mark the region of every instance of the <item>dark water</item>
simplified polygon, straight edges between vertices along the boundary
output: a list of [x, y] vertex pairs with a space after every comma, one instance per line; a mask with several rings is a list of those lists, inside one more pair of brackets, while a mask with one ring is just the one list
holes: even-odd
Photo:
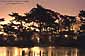
[[[30, 56], [85, 56], [85, 52], [84, 49], [80, 49], [67, 47], [55, 47], [57, 48], [53, 47], [39, 47], [25, 48], [11, 47], [0, 47], [0, 56], [23, 56], [24, 53], [24, 56], [29, 56], [29, 52], [30, 54]], [[24, 51], [23, 55], [22, 52], [22, 51]]]

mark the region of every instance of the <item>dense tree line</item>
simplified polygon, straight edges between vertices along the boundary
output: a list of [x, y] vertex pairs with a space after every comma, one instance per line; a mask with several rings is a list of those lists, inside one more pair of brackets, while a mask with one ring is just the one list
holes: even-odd
[[[20, 15], [18, 14], [20, 13], [13, 13], [8, 15], [14, 18], [14, 19], [9, 21], [11, 22], [7, 24], [2, 25], [4, 24], [0, 25], [4, 27], [3, 28], [4, 32], [8, 35], [7, 42], [9, 45], [13, 45], [11, 43], [15, 41], [19, 44], [20, 43], [22, 43], [22, 45], [30, 45], [34, 43], [35, 45], [39, 40], [40, 42], [38, 43], [46, 43], [47, 41], [47, 44], [51, 42], [52, 43], [53, 43], [65, 37], [67, 37], [67, 35], [74, 35], [75, 36], [77, 34], [73, 33], [76, 31], [72, 29], [72, 26], [76, 24], [77, 22], [77, 16], [75, 16], [61, 15], [61, 14], [56, 12], [49, 9], [47, 9], [38, 4], [37, 3], [37, 7], [35, 8], [33, 8], [29, 11], [31, 12], [25, 13], [25, 14], [24, 16]], [[82, 12], [81, 10], [78, 16], [79, 17], [81, 22], [85, 22], [85, 18], [84, 20], [85, 15], [85, 11], [82, 10]], [[67, 39], [74, 37], [72, 36], [73, 37], [69, 38], [71, 37], [68, 38]], [[65, 33], [66, 31], [66, 35]]]

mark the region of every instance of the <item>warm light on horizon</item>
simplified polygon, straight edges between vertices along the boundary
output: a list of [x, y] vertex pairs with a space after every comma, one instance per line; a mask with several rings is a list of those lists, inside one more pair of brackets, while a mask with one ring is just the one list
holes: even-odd
[[[47, 8], [52, 10], [58, 12], [64, 15], [76, 15], [77, 16], [80, 10], [85, 10], [85, 6], [84, 5], [85, 3], [84, 3], [85, 1], [84, 0], [54, 0], [53, 2], [52, 0], [40, 0], [40, 1], [37, 1], [37, 0], [30, 0], [29, 1], [22, 4], [6, 4], [5, 3], [3, 4], [3, 2], [1, 2], [2, 4], [0, 5], [0, 17], [2, 17], [5, 18], [7, 20], [12, 18], [8, 14], [12, 12], [15, 12], [20, 14], [23, 14], [29, 12], [32, 8], [36, 7], [36, 4], [38, 3], [43, 6], [44, 8]], [[5, 0], [4, 0], [5, 1]], [[7, 0], [6, 1], [7, 1]], [[21, 0], [22, 1], [22, 0]]]

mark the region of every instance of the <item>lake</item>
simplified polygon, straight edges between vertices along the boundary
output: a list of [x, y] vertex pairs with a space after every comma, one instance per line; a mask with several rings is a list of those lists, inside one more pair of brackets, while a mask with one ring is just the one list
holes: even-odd
[[85, 51], [82, 49], [73, 48], [69, 47], [38, 47], [26, 48], [12, 47], [0, 47], [0, 56], [85, 56]]

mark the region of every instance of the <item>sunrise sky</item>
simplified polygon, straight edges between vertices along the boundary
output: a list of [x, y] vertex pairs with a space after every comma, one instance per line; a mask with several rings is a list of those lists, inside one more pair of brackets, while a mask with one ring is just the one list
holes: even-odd
[[[0, 0], [0, 18], [3, 18], [1, 17], [6, 18], [7, 21], [8, 19], [12, 18], [7, 15], [12, 12], [17, 12], [21, 14], [28, 12], [30, 12], [28, 11], [32, 9], [30, 8], [36, 7], [37, 2], [38, 3], [42, 5], [43, 7], [51, 9], [54, 11], [58, 12], [62, 14], [71, 15], [78, 15], [80, 9], [81, 11], [82, 9], [85, 10], [85, 0]], [[16, 2], [17, 1], [22, 1], [20, 2]], [[14, 5], [15, 2], [17, 3], [15, 4]], [[10, 3], [10, 1], [11, 1], [11, 2]], [[14, 1], [14, 2], [13, 2], [13, 1]]]

